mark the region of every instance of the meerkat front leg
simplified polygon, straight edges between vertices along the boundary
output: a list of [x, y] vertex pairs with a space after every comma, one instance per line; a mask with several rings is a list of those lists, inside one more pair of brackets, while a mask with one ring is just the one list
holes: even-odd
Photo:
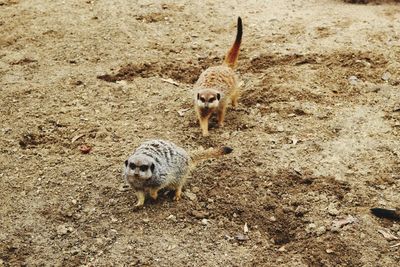
[[225, 126], [224, 125], [224, 120], [226, 112], [226, 107], [225, 105], [221, 103], [221, 105], [218, 110], [217, 115], [218, 126], [221, 127]]
[[135, 193], [138, 200], [135, 206], [138, 207], [143, 205], [145, 200], [145, 193], [142, 191], [139, 191], [135, 192]]
[[202, 131], [203, 136], [208, 136], [208, 120], [207, 116], [202, 116], [201, 111], [197, 106], [196, 108], [196, 114], [199, 121], [200, 127]]
[[208, 128], [209, 123], [208, 118], [209, 117], [202, 117], [199, 119], [200, 127], [202, 131], [203, 136], [207, 136], [209, 135]]

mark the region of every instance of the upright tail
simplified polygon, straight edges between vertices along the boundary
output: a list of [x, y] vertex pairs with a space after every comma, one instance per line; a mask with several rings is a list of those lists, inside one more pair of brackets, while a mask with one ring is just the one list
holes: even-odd
[[224, 63], [230, 67], [233, 68], [236, 66], [238, 58], [240, 45], [241, 45], [242, 35], [242, 21], [240, 17], [238, 17], [237, 26], [237, 33], [235, 41], [233, 45], [227, 54], [225, 58]]
[[211, 158], [215, 158], [228, 154], [230, 154], [233, 150], [232, 148], [224, 146], [225, 147], [215, 148], [211, 148], [204, 150], [199, 150], [192, 153], [191, 154], [192, 165], [194, 166], [204, 160]]

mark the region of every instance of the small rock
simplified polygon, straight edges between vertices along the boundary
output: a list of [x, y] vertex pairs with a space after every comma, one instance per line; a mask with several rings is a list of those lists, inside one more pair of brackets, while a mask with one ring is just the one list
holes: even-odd
[[191, 215], [198, 219], [202, 219], [209, 216], [209, 213], [205, 211], [201, 211], [193, 210], [192, 212], [191, 210]]
[[192, 192], [196, 194], [196, 193], [200, 192], [200, 188], [198, 187], [193, 187], [191, 190]]
[[197, 196], [195, 194], [188, 191], [187, 191], [184, 193], [187, 198], [192, 201], [197, 201]]
[[275, 222], [277, 220], [275, 216], [271, 216], [269, 219], [270, 221]]
[[209, 221], [206, 219], [202, 219], [201, 222], [203, 225], [208, 225]]
[[332, 249], [326, 249], [326, 253], [331, 254], [334, 252]]
[[387, 72], [386, 72], [382, 75], [381, 79], [382, 77], [382, 80], [387, 81], [391, 78], [391, 74]]
[[335, 204], [331, 203], [328, 207], [328, 214], [333, 215], [331, 216], [335, 216], [339, 215], [340, 212], [339, 212], [335, 206], [336, 206]]
[[245, 234], [249, 232], [249, 231], [247, 223], [245, 223], [243, 229], [243, 230]]
[[126, 86], [128, 84], [126, 80], [120, 80], [116, 81], [116, 84], [123, 85], [121, 86]]
[[326, 227], [325, 226], [321, 226], [316, 229], [316, 234], [319, 236], [325, 233], [326, 231]]
[[306, 231], [307, 233], [311, 233], [315, 231], [316, 225], [317, 224], [311, 223], [306, 226]]
[[69, 228], [65, 225], [59, 225], [56, 230], [57, 232], [57, 234], [62, 235], [64, 235], [68, 233], [71, 229]]
[[276, 129], [277, 131], [278, 132], [284, 132], [285, 131], [283, 126], [279, 125], [279, 127], [278, 125]]
[[278, 251], [281, 252], [285, 252], [286, 250], [285, 246], [283, 246], [279, 248]]
[[348, 79], [349, 83], [352, 85], [356, 85], [358, 82], [359, 81], [357, 77], [355, 76], [350, 76]]
[[167, 220], [176, 221], [176, 216], [174, 215], [170, 215], [166, 218]]

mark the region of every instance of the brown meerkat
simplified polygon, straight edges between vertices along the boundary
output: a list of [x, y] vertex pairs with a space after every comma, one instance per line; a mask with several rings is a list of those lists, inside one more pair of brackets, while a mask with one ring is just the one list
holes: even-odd
[[194, 86], [195, 96], [195, 110], [203, 136], [208, 136], [208, 126], [209, 120], [212, 114], [217, 113], [217, 119], [219, 128], [223, 126], [227, 106], [230, 101], [233, 107], [237, 107], [239, 94], [238, 84], [238, 80], [234, 71], [237, 61], [242, 38], [242, 21], [240, 17], [238, 17], [237, 26], [237, 33], [235, 41], [233, 45], [228, 52], [222, 65], [218, 66], [210, 67], [203, 72], [201, 74]]
[[181, 200], [182, 188], [186, 182], [188, 176], [191, 169], [195, 167], [197, 163], [209, 158], [215, 158], [232, 152], [232, 149], [228, 147], [212, 148], [205, 150], [201, 150], [195, 151], [189, 154], [183, 149], [171, 142], [160, 140], [150, 140], [140, 145], [125, 162], [123, 174], [125, 181], [133, 188], [138, 199], [136, 206], [143, 206], [145, 199], [145, 194], [148, 193], [153, 199], [157, 199], [159, 190], [165, 188], [176, 190], [174, 200]]

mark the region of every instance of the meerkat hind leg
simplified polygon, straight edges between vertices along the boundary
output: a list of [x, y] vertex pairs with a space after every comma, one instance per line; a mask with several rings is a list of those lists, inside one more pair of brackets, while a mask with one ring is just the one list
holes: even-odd
[[152, 199], [153, 198], [155, 200], [157, 200], [158, 196], [158, 194], [159, 188], [151, 188], [149, 191], [149, 193]]
[[236, 108], [238, 106], [239, 90], [236, 89], [232, 95], [231, 98], [231, 103], [234, 108]]
[[179, 201], [181, 199], [182, 195], [182, 187], [183, 187], [182, 185], [178, 185], [176, 189], [174, 198], [175, 201]]

